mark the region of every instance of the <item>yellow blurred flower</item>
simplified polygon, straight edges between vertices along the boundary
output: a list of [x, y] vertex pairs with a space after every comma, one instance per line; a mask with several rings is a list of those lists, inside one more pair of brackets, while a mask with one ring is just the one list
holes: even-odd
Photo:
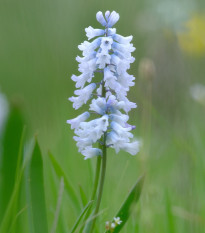
[[179, 46], [180, 44], [181, 49], [188, 53], [196, 55], [201, 55], [205, 54], [205, 15], [194, 15], [186, 24], [186, 29], [188, 30], [178, 33]]

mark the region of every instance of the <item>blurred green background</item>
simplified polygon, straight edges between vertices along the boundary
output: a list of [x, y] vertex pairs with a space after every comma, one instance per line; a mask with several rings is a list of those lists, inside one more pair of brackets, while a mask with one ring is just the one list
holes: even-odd
[[[133, 43], [137, 50], [132, 54], [136, 59], [129, 72], [136, 77], [136, 85], [131, 90], [129, 96], [130, 100], [138, 104], [138, 108], [130, 112], [130, 122], [136, 125], [135, 136], [143, 141], [143, 145], [139, 154], [135, 158], [121, 151], [117, 156], [111, 149], [108, 153], [108, 165], [102, 206], [103, 212], [99, 226], [103, 230], [105, 221], [111, 219], [119, 208], [126, 195], [139, 175], [146, 172], [146, 181], [140, 202], [129, 222], [125, 227], [123, 232], [184, 232], [189, 233], [204, 232], [205, 226], [205, 203], [204, 199], [205, 191], [205, 110], [204, 99], [200, 101], [195, 101], [190, 94], [190, 87], [197, 83], [205, 85], [205, 0], [152, 0], [138, 1], [134, 0], [120, 1], [46, 0], [7, 0], [1, 0], [0, 5], [0, 84], [1, 92], [5, 94], [9, 101], [20, 103], [26, 122], [28, 140], [36, 133], [43, 153], [45, 165], [44, 170], [46, 182], [46, 199], [49, 227], [52, 223], [59, 185], [59, 181], [54, 180], [47, 153], [49, 149], [62, 167], [76, 189], [81, 185], [89, 198], [92, 186], [95, 160], [83, 161], [83, 156], [78, 153], [73, 138], [73, 132], [65, 122], [83, 111], [86, 107], [77, 111], [73, 110], [72, 105], [67, 99], [74, 94], [74, 84], [70, 78], [72, 74], [78, 74], [75, 57], [81, 54], [77, 46], [86, 39], [84, 29], [89, 26], [100, 27], [95, 17], [97, 11], [116, 10], [120, 15], [120, 19], [116, 26], [118, 33], [125, 36], [134, 35]], [[64, 194], [59, 229], [61, 224], [70, 229], [79, 213], [73, 210], [73, 206], [68, 197]], [[26, 221], [21, 233], [26, 232], [27, 226]], [[25, 212], [18, 221], [22, 222], [26, 215]]]

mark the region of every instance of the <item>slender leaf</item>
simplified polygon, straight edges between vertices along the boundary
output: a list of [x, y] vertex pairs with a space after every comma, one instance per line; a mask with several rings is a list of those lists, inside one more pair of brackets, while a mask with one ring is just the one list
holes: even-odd
[[[14, 188], [15, 182], [15, 176], [19, 166], [21, 158], [18, 156], [19, 151], [19, 147], [24, 124], [22, 115], [20, 109], [17, 105], [13, 105], [10, 112], [6, 126], [5, 133], [2, 140], [3, 151], [1, 157], [1, 166], [0, 175], [1, 179], [0, 184], [0, 223], [4, 215], [10, 199]], [[18, 158], [20, 158], [19, 161], [18, 163]]]
[[64, 181], [63, 177], [61, 177], [60, 184], [60, 186], [58, 196], [56, 208], [55, 215], [53, 223], [53, 225], [50, 232], [53, 233], [57, 232], [56, 231], [57, 226], [60, 213], [60, 209], [63, 195], [64, 187]]
[[0, 232], [5, 233], [3, 232], [7, 233], [11, 231], [14, 227], [18, 218], [18, 217], [22, 211], [21, 210], [18, 214], [17, 212], [19, 196], [20, 189], [23, 175], [25, 168], [23, 165], [23, 147], [25, 132], [25, 128], [27, 127], [24, 127], [21, 138], [20, 142], [18, 155], [17, 162], [16, 170], [15, 183], [12, 194], [10, 199], [5, 213], [1, 224], [0, 231]]
[[166, 203], [165, 208], [166, 206], [167, 220], [167, 232], [170, 233], [174, 233], [175, 231], [174, 219], [171, 206], [171, 203], [168, 192], [167, 190], [165, 193], [165, 199]]
[[82, 218], [86, 212], [91, 206], [93, 202], [94, 201], [89, 201], [87, 205], [86, 205], [81, 213], [76, 221], [76, 222], [73, 227], [70, 233], [74, 233], [78, 226]]
[[1, 233], [8, 233], [11, 225], [12, 226], [15, 223], [12, 218], [14, 217], [15, 220], [15, 216], [12, 215], [14, 214], [13, 207], [16, 206], [16, 202], [18, 201], [20, 186], [22, 179], [23, 174], [24, 172], [24, 168], [22, 167], [17, 180], [16, 181], [11, 197], [6, 210], [5, 214], [1, 223], [0, 230]]
[[30, 216], [32, 217], [33, 227], [35, 233], [40, 233], [40, 232], [44, 233], [48, 233], [47, 217], [46, 212], [45, 194], [44, 187], [43, 166], [43, 164], [42, 155], [37, 141], [36, 141], [31, 159], [29, 170], [30, 186], [30, 197], [29, 201], [30, 211], [31, 211]]
[[77, 197], [77, 195], [74, 189], [67, 178], [63, 170], [52, 154], [49, 151], [49, 156], [51, 161], [56, 174], [60, 180], [61, 177], [65, 178], [64, 179], [65, 188], [71, 200], [74, 205], [74, 207], [78, 210], [80, 210], [80, 205], [79, 201]]
[[[134, 205], [139, 199], [142, 189], [142, 188], [144, 181], [144, 176], [141, 176], [137, 181], [128, 195], [125, 201], [120, 209], [116, 215], [116, 217], [119, 217], [122, 222], [121, 224], [116, 226], [112, 232], [114, 233], [118, 233], [122, 229], [129, 217], [132, 211], [132, 209]], [[109, 230], [105, 232], [110, 232]]]
[[17, 220], [22, 213], [27, 209], [27, 206], [25, 207], [18, 212], [14, 218], [9, 230], [8, 233], [14, 232], [15, 231], [16, 233], [15, 223], [16, 225]]
[[87, 205], [85, 204], [88, 203], [88, 200], [84, 191], [81, 185], [79, 185], [79, 187], [81, 199], [83, 206]]

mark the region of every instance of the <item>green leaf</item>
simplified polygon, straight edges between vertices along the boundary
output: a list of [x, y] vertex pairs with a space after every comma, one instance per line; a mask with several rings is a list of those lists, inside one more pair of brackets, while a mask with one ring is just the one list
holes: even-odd
[[12, 194], [10, 199], [5, 213], [1, 224], [0, 231], [1, 232], [9, 232], [16, 227], [15, 226], [15, 225], [19, 215], [20, 215], [21, 211], [18, 213], [17, 213], [19, 197], [19, 193], [21, 185], [23, 173], [24, 173], [24, 167], [22, 162], [23, 158], [23, 147], [25, 132], [25, 126], [22, 133], [22, 134], [20, 143], [18, 156], [16, 170], [15, 183]]
[[173, 218], [171, 202], [169, 196], [168, 191], [166, 191], [165, 196], [166, 206], [165, 204], [167, 216], [167, 232], [170, 233], [174, 233], [175, 231], [174, 218]]
[[91, 206], [93, 202], [94, 201], [90, 201], [90, 203], [89, 201], [87, 205], [86, 205], [81, 213], [78, 218], [72, 229], [70, 233], [74, 233], [76, 230], [82, 218], [87, 211]]
[[0, 185], [0, 223], [4, 215], [13, 191], [15, 184], [16, 179], [16, 175], [19, 170], [19, 167], [21, 162], [22, 156], [18, 156], [19, 151], [21, 150], [18, 148], [22, 146], [21, 141], [21, 137], [23, 129], [24, 124], [23, 122], [23, 118], [20, 109], [17, 105], [12, 105], [11, 108], [2, 141], [3, 150], [1, 156], [1, 163], [0, 178], [1, 176]]
[[64, 187], [64, 181], [63, 177], [61, 177], [59, 190], [57, 202], [55, 214], [53, 224], [50, 232], [53, 233], [55, 233], [57, 228], [59, 216], [60, 214], [60, 209], [63, 195]]
[[46, 212], [45, 194], [44, 187], [43, 167], [43, 163], [42, 156], [37, 140], [35, 144], [30, 163], [30, 167], [29, 165], [26, 179], [27, 177], [27, 182], [29, 182], [29, 186], [27, 186], [28, 203], [29, 211], [30, 222], [31, 232], [38, 233], [42, 232], [43, 233], [48, 233], [47, 217]]
[[81, 185], [79, 185], [79, 187], [81, 199], [83, 206], [87, 205], [85, 204], [88, 203], [88, 200], [84, 191]]
[[[132, 211], [132, 209], [136, 203], [139, 199], [142, 189], [142, 188], [144, 181], [144, 176], [141, 176], [137, 181], [128, 195], [125, 201], [120, 209], [116, 215], [116, 217], [119, 217], [122, 222], [121, 224], [116, 226], [113, 232], [114, 233], [118, 233], [122, 229], [129, 217]], [[110, 232], [109, 230], [105, 232]]]
[[9, 201], [5, 214], [1, 223], [0, 230], [1, 233], [8, 233], [10, 231], [10, 227], [14, 225], [16, 220], [16, 217], [17, 213], [14, 213], [14, 209], [12, 208], [16, 207], [16, 204], [18, 200], [20, 188], [21, 183], [23, 174], [24, 172], [24, 168], [22, 167], [19, 173], [19, 175], [17, 179], [14, 187], [13, 192]]
[[67, 178], [63, 170], [52, 154], [49, 151], [49, 156], [51, 161], [56, 174], [60, 180], [61, 177], [63, 177], [65, 186], [65, 190], [66, 190], [74, 206], [77, 210], [80, 210], [80, 205], [79, 201], [77, 197], [77, 195], [74, 189]]

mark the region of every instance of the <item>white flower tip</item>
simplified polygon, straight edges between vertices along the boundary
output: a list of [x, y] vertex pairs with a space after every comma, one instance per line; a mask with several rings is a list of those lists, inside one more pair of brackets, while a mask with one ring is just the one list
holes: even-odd
[[[77, 80], [77, 76], [76, 75], [72, 75], [71, 78], [75, 83]], [[76, 58], [77, 60], [77, 57]]]
[[115, 24], [116, 24], [120, 17], [118, 13], [114, 11], [113, 11], [110, 16], [108, 22], [107, 26], [110, 27], [111, 27]]
[[110, 15], [110, 11], [106, 11], [105, 13], [105, 17], [107, 21], [108, 20]]
[[100, 154], [102, 157], [102, 150], [101, 150], [97, 148], [88, 147], [84, 149], [81, 153], [85, 156], [84, 160], [86, 160], [95, 156], [99, 156]]
[[107, 23], [101, 11], [99, 11], [98, 13], [97, 11], [96, 17], [97, 21], [103, 26], [106, 26]]

